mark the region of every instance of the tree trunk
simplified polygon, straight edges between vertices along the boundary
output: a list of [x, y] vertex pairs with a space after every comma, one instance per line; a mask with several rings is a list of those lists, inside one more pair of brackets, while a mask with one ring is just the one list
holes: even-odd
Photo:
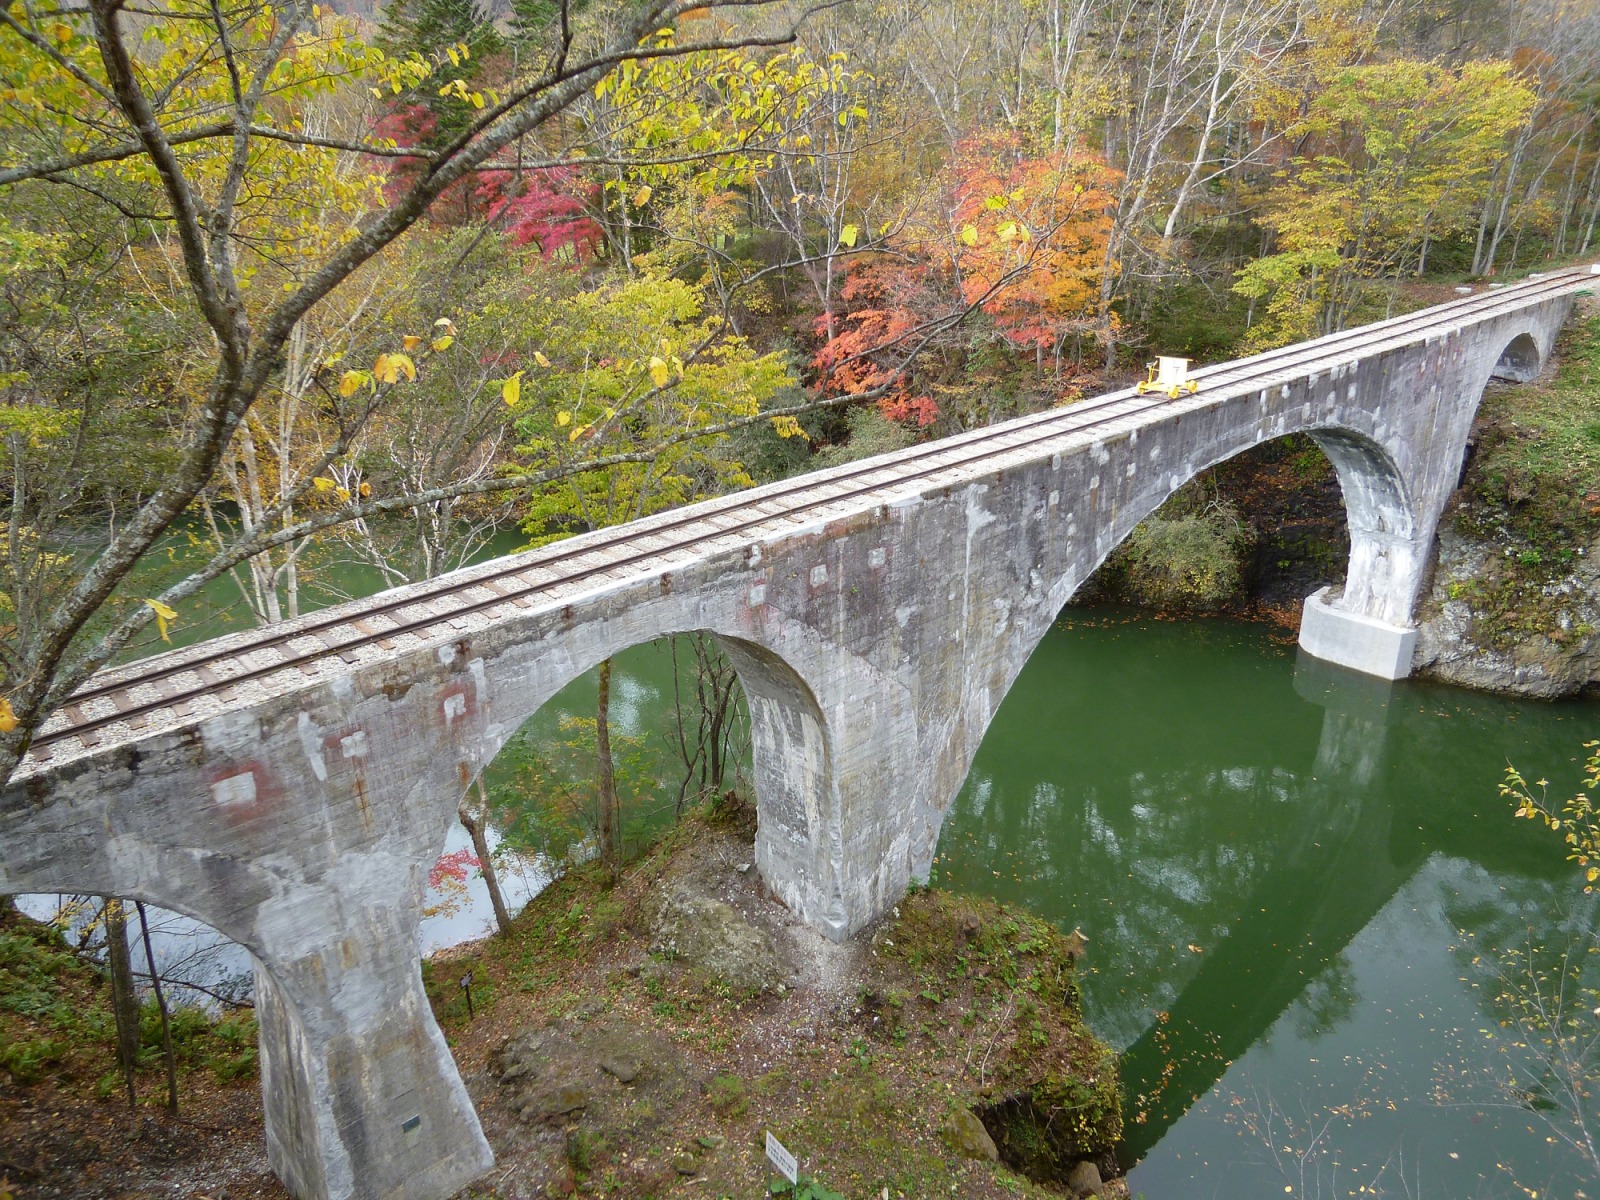
[[179, 1100], [175, 1056], [171, 1036], [168, 1010], [154, 958], [146, 911], [143, 903], [136, 901], [136, 909], [139, 916], [142, 940], [149, 974], [160, 1017], [168, 1088], [167, 1109], [172, 1116], [179, 1115]]
[[601, 662], [598, 671], [597, 728], [597, 755], [599, 806], [598, 836], [600, 857], [616, 874], [618, 865], [618, 852], [619, 832], [614, 766], [609, 737], [609, 711], [612, 664], [609, 658]]
[[[468, 831], [475, 855], [479, 861], [500, 933], [509, 936], [511, 932], [511, 920], [501, 891], [484, 830], [484, 820], [473, 815], [464, 800], [458, 810], [458, 816], [464, 828]], [[487, 791], [480, 773], [476, 785], [482, 812], [485, 820], [488, 812], [488, 800]]]
[[121, 900], [105, 896], [103, 909], [113, 1012], [116, 1024], [118, 1065], [125, 1081], [130, 1108], [136, 1104], [135, 1075], [140, 1039], [138, 1002], [134, 987], [128, 944], [126, 917]]

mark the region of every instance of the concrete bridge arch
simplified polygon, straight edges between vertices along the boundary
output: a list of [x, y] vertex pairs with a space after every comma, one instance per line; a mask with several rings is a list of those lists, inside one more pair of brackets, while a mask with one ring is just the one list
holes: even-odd
[[1340, 471], [1353, 532], [1345, 589], [1309, 601], [1301, 645], [1319, 657], [1391, 679], [1410, 670], [1410, 615], [1484, 384], [1498, 367], [1543, 361], [1586, 275], [1572, 273], [1200, 372], [1201, 392], [1169, 403], [1125, 392], [670, 513], [314, 614], [265, 632], [237, 634], [104, 673], [50, 722], [0, 797], [0, 891], [92, 890], [169, 900], [249, 946], [258, 959], [269, 1149], [274, 1168], [299, 1197], [387, 1196], [439, 1200], [484, 1171], [493, 1159], [422, 992], [416, 954], [421, 885], [461, 793], [515, 727], [569, 679], [620, 648], [680, 631], [709, 630], [729, 649], [750, 700], [757, 752], [758, 864], [771, 890], [825, 935], [840, 941], [870, 923], [930, 868], [943, 817], [1001, 700], [1062, 605], [1132, 528], [1194, 474], [1253, 445], [1299, 431], [1315, 436]]

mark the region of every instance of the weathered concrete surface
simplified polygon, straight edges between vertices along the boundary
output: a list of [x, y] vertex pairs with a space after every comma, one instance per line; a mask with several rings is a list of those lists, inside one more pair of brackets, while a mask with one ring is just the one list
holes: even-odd
[[[160, 665], [207, 662], [200, 693], [136, 728], [117, 724], [29, 759], [0, 797], [0, 892], [78, 891], [141, 898], [200, 918], [249, 948], [260, 966], [264, 1086], [273, 1166], [300, 1197], [445, 1197], [487, 1167], [491, 1155], [421, 992], [416, 928], [424, 882], [463, 792], [515, 729], [570, 679], [623, 648], [672, 633], [711, 631], [737, 665], [752, 714], [758, 817], [756, 860], [770, 888], [809, 923], [840, 941], [872, 921], [929, 871], [942, 819], [1000, 702], [1063, 603], [1137, 524], [1193, 475], [1262, 441], [1308, 431], [1337, 467], [1349, 514], [1353, 550], [1338, 610], [1407, 627], [1440, 511], [1458, 476], [1468, 429], [1484, 383], [1513, 344], [1545, 356], [1582, 279], [1534, 298], [1510, 288], [1483, 306], [1453, 306], [1419, 328], [1388, 322], [1363, 340], [1332, 339], [1204, 373], [1199, 395], [1154, 406], [1123, 393], [1082, 430], [1059, 410], [976, 433], [816, 475], [807, 495], [826, 502], [789, 516], [786, 483], [634, 524], [622, 555], [610, 530], [515, 559], [535, 591], [500, 602], [495, 563], [457, 573], [458, 591], [436, 600], [423, 584], [333, 610], [356, 629], [388, 628], [396, 600], [428, 618], [420, 628], [343, 652], [307, 635], [316, 659], [232, 685], [233, 665], [278, 661], [243, 633], [113, 672], [131, 684]], [[567, 578], [548, 564], [591, 548], [599, 573]], [[685, 522], [699, 514], [717, 535], [685, 545]], [[287, 625], [290, 634], [328, 620], [326, 612]]]

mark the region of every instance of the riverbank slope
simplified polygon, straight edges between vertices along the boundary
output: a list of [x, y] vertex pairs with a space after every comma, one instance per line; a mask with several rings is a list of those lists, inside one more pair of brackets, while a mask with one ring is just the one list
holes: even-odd
[[[1115, 1056], [1083, 1026], [1076, 977], [1083, 941], [993, 902], [927, 890], [907, 897], [888, 920], [842, 947], [798, 923], [764, 888], [750, 861], [750, 815], [737, 807], [715, 819], [693, 815], [615, 882], [597, 865], [574, 870], [535, 898], [515, 921], [513, 934], [455, 948], [424, 963], [424, 980], [498, 1159], [494, 1171], [465, 1194], [479, 1196], [745, 1197], [762, 1194], [769, 1179], [762, 1143], [769, 1129], [795, 1153], [822, 1198], [1062, 1196], [1112, 1174], [1121, 1118]], [[28, 1085], [9, 1077], [0, 1107], [0, 1156], [23, 1196], [284, 1195], [264, 1169], [257, 1100], [251, 1127], [248, 1082], [227, 1089], [229, 1165], [220, 1170], [221, 1145], [184, 1146], [184, 1129], [147, 1104], [130, 1118], [124, 1100], [95, 1096], [94, 1075], [111, 1067], [108, 1045], [97, 1059], [57, 1063]], [[116, 1173], [91, 1176], [47, 1129], [52, 1122], [107, 1145], [120, 1165]], [[93, 982], [71, 983], [92, 1004]]]

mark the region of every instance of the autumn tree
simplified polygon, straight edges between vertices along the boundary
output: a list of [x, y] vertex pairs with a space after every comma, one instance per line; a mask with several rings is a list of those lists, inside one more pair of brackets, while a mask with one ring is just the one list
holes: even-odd
[[1343, 328], [1376, 282], [1418, 269], [1431, 242], [1468, 228], [1509, 137], [1527, 117], [1534, 98], [1506, 62], [1474, 62], [1454, 72], [1429, 63], [1403, 61], [1340, 71], [1317, 97], [1293, 135], [1304, 148], [1283, 171], [1268, 198], [1265, 219], [1275, 236], [1275, 250], [1241, 270], [1236, 290], [1264, 306], [1250, 340], [1257, 349]]
[[[824, 387], [838, 394], [874, 398], [883, 416], [927, 428], [941, 413], [928, 381], [942, 351], [965, 355], [950, 339], [961, 328], [960, 342], [970, 347], [985, 332], [966, 328], [968, 314], [980, 313], [988, 319], [987, 329], [1009, 347], [1030, 352], [1041, 376], [1048, 356], [1058, 377], [1067, 339], [1102, 327], [1100, 273], [1109, 232], [1112, 176], [1095, 158], [1054, 152], [1030, 157], [1017, 137], [1004, 136], [962, 144], [938, 190], [888, 254], [873, 254], [852, 265], [841, 292], [842, 313], [818, 315], [814, 324], [822, 343], [812, 357]], [[913, 360], [930, 351], [929, 360], [914, 369]]]
[[[213, 347], [194, 362], [193, 405], [184, 411], [180, 444], [158, 483], [122, 513], [103, 548], [82, 557], [66, 575], [31, 575], [10, 596], [17, 619], [3, 645], [6, 693], [0, 759], [9, 774], [47, 713], [159, 615], [124, 587], [143, 557], [216, 476], [240, 426], [280, 374], [296, 327], [370, 261], [414, 226], [438, 197], [529, 134], [553, 129], [557, 117], [620, 65], [686, 52], [652, 35], [673, 25], [690, 4], [658, 0], [560, 22], [539, 59], [477, 103], [447, 58], [392, 57], [364, 46], [333, 17], [303, 0], [269, 0], [226, 11], [177, 0], [135, 20], [119, 0], [93, 0], [72, 10], [46, 5], [0, 13], [0, 54], [8, 93], [0, 128], [9, 166], [0, 172], [8, 209], [43, 190], [68, 186], [126, 220], [139, 240], [158, 237], [183, 283], [183, 300]], [[306, 127], [304, 102], [321, 95], [397, 94], [428, 79], [468, 99], [474, 112], [460, 133], [436, 149], [403, 149], [366, 136], [360, 121], [324, 131]], [[319, 169], [319, 160], [345, 155], [368, 161], [421, 157], [427, 168], [379, 207], [313, 228], [281, 209], [294, 198], [274, 172]], [[429, 495], [356, 496], [284, 530], [277, 510], [265, 513], [255, 532], [153, 600], [168, 611], [226, 570], [314, 528], [429, 501]], [[330, 463], [344, 456], [374, 411], [413, 379], [420, 359], [394, 344], [366, 384], [346, 392], [337, 374], [315, 386], [335, 434], [319, 456]], [[18, 534], [48, 548], [59, 530], [39, 528], [36, 492], [13, 504], [10, 519]], [[761, 31], [752, 16], [749, 33], [708, 28], [706, 45], [787, 41], [792, 25]], [[313, 461], [279, 504], [297, 504], [325, 474]], [[31, 235], [51, 236], [49, 207], [41, 202]], [[518, 484], [498, 479], [465, 487], [489, 491]]]

